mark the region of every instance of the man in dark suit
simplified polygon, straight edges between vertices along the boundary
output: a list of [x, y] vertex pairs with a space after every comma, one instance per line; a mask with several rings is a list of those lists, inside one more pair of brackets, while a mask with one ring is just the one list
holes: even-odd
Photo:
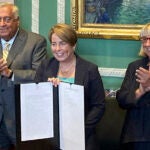
[[[18, 8], [14, 4], [8, 3], [0, 3], [0, 150], [10, 150], [12, 146], [14, 147], [16, 143], [16, 139], [15, 118], [15, 106], [14, 83], [23, 83], [32, 82], [34, 78], [36, 70], [41, 62], [41, 60], [45, 59], [47, 53], [46, 48], [47, 44], [45, 38], [37, 34], [25, 31], [19, 27], [19, 21]], [[4, 59], [3, 51], [5, 43], [9, 43], [9, 51], [7, 56], [8, 57]]]

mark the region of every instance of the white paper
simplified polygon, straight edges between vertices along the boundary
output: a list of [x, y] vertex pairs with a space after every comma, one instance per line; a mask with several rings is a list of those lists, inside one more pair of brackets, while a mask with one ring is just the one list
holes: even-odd
[[60, 131], [60, 148], [63, 150], [85, 150], [85, 146], [84, 123], [84, 90], [83, 86], [81, 86], [73, 84], [65, 83], [61, 83], [59, 86], [59, 115], [60, 121], [59, 119]]
[[21, 84], [20, 88], [21, 96], [21, 139], [22, 141], [33, 140], [37, 139], [50, 138], [54, 136], [53, 125], [53, 93], [52, 84], [49, 82], [41, 82], [43, 83], [34, 84], [36, 83], [25, 84]]

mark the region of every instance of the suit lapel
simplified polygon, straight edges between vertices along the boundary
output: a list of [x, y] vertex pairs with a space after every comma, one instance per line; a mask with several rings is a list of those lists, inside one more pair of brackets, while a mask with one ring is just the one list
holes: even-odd
[[52, 61], [52, 65], [47, 65], [51, 67], [48, 69], [48, 75], [51, 77], [57, 77], [57, 75], [59, 67], [59, 62], [54, 58], [53, 57], [54, 61]]
[[4, 57], [2, 55], [2, 44], [0, 42], [0, 58]]
[[9, 67], [14, 60], [16, 56], [17, 55], [18, 55], [20, 51], [22, 51], [23, 46], [24, 48], [23, 44], [24, 45], [27, 38], [27, 34], [24, 34], [26, 33], [22, 30], [21, 29], [18, 33], [18, 35], [15, 40], [9, 52], [7, 59], [8, 67]]
[[77, 55], [76, 56], [76, 67], [75, 80], [75, 84], [81, 85], [85, 85], [84, 84], [85, 77], [84, 79], [85, 75], [85, 70], [84, 72], [85, 69], [83, 64], [84, 63], [80, 61], [82, 61], [80, 57]]

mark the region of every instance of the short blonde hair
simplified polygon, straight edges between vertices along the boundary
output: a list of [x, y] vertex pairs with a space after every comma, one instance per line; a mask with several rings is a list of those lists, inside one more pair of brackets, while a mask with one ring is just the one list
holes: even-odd
[[[147, 23], [141, 30], [140, 35], [140, 39], [145, 38], [143, 37], [148, 37], [149, 36], [150, 38], [150, 23]], [[141, 48], [139, 54], [141, 56], [147, 57], [145, 56], [147, 56], [144, 51], [143, 47], [143, 43], [141, 46]]]
[[63, 24], [64, 23], [59, 23], [55, 25], [51, 28], [48, 36], [50, 43], [52, 42], [51, 40], [52, 36], [54, 33], [61, 39], [72, 46], [74, 46], [76, 44], [77, 40], [77, 35], [75, 31], [71, 25]]

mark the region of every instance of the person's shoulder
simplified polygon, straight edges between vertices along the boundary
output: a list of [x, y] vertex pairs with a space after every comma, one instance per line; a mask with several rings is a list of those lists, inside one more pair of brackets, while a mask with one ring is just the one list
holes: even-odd
[[28, 32], [29, 35], [36, 38], [40, 38], [44, 39], [46, 38], [42, 35], [38, 33], [32, 32]]
[[129, 65], [140, 65], [147, 62], [147, 58], [145, 56], [144, 58], [140, 58], [136, 60], [129, 63]]
[[41, 63], [42, 65], [40, 66], [45, 66], [46, 68], [51, 66], [55, 66], [54, 65], [56, 62], [55, 58], [48, 55], [47, 55], [45, 59], [41, 61], [43, 62]]
[[29, 35], [28, 36], [28, 37], [36, 39], [44, 39], [46, 38], [42, 35], [41, 34], [30, 31], [28, 31], [24, 29], [21, 28], [20, 31], [20, 33], [25, 34]]
[[146, 57], [142, 58], [140, 58], [136, 60], [129, 63], [128, 65], [128, 69], [136, 69], [140, 67], [140, 66], [144, 66], [143, 67], [147, 65], [148, 61], [148, 58]]
[[59, 62], [52, 56], [53, 57], [49, 56], [44, 60], [44, 64], [45, 63], [49, 66], [55, 66], [59, 64]]

